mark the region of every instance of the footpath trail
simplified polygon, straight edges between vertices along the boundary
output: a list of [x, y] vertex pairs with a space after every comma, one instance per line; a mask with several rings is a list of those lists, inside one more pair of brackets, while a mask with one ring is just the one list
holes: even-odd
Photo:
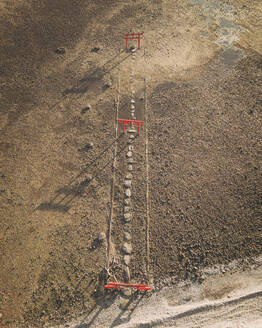
[[[111, 207], [109, 221], [109, 226], [107, 256], [107, 268], [109, 275], [109, 280], [128, 283], [149, 283], [149, 230], [148, 219], [149, 215], [148, 206], [148, 177], [147, 142], [146, 124], [138, 130], [137, 126], [131, 125], [125, 125], [125, 132], [123, 132], [123, 127], [117, 123], [118, 119], [145, 121], [146, 117], [146, 92], [144, 72], [136, 73], [136, 60], [144, 60], [144, 49], [134, 49], [131, 53], [130, 59], [123, 64], [131, 67], [128, 84], [122, 83], [121, 74], [121, 64], [118, 68], [118, 81], [117, 94], [115, 103], [116, 109], [116, 118], [115, 137], [117, 141], [114, 152], [112, 184], [111, 191]], [[122, 307], [130, 303], [130, 298], [134, 298], [135, 290], [126, 289], [122, 293], [124, 297]]]

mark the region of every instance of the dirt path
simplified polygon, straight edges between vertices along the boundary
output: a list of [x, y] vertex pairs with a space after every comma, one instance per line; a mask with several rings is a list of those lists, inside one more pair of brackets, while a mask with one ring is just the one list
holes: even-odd
[[[136, 126], [126, 125], [124, 134], [122, 126], [116, 128], [116, 145], [114, 161], [113, 165], [114, 169], [112, 187], [110, 238], [109, 239], [109, 246], [114, 249], [114, 253], [111, 257], [108, 265], [109, 279], [114, 279], [121, 282], [143, 283], [148, 281], [149, 258], [148, 241], [149, 236], [148, 215], [148, 163], [146, 164], [146, 155], [147, 155], [145, 127], [140, 127], [140, 131], [138, 134]], [[129, 59], [119, 69], [118, 96], [116, 114], [116, 119], [142, 120], [145, 115], [145, 96], [146, 92], [145, 87], [145, 82], [143, 79], [137, 80], [136, 64], [138, 60], [144, 60], [144, 51], [137, 48], [134, 52], [125, 52], [131, 54]], [[123, 82], [121, 78], [123, 75], [122, 70], [128, 72], [124, 75]], [[130, 251], [125, 247], [131, 247]], [[133, 297], [131, 292], [130, 296]]]

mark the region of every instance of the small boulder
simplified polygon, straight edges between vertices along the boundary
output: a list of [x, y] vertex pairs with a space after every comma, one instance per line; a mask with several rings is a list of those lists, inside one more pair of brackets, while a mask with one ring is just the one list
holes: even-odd
[[61, 47], [59, 47], [55, 49], [55, 53], [58, 54], [65, 54], [66, 51], [65, 48]]
[[124, 243], [123, 247], [122, 245], [122, 249], [123, 253], [128, 255], [132, 253], [132, 245], [127, 243]]
[[98, 240], [101, 242], [105, 241], [106, 239], [106, 234], [104, 232], [100, 232], [98, 236]]
[[132, 205], [131, 204], [130, 198], [126, 198], [124, 201], [124, 205], [128, 206]]
[[87, 106], [82, 109], [81, 114], [83, 115], [84, 114], [91, 109], [91, 105], [89, 103]]
[[131, 256], [129, 255], [124, 255], [123, 260], [124, 263], [127, 267], [129, 265], [131, 260]]
[[132, 164], [128, 165], [128, 170], [131, 171], [133, 170], [133, 166], [131, 165]]
[[124, 206], [124, 213], [129, 213], [131, 209], [131, 207], [129, 206]]
[[128, 151], [126, 155], [128, 159], [129, 158], [132, 157], [132, 151]]
[[97, 46], [95, 48], [94, 46], [91, 50], [91, 52], [96, 53], [100, 51], [101, 47]]
[[131, 180], [126, 180], [124, 183], [124, 187], [129, 188], [131, 188]]
[[131, 190], [130, 188], [129, 188], [125, 190], [125, 193], [126, 197], [131, 197], [131, 193], [132, 195]]
[[128, 163], [130, 164], [134, 163], [134, 159], [132, 158], [128, 158]]
[[93, 149], [94, 145], [94, 143], [92, 142], [90, 142], [86, 144], [85, 148], [88, 149]]
[[124, 216], [124, 221], [126, 222], [130, 222], [132, 218], [132, 214], [130, 213], [125, 213]]
[[127, 180], [131, 180], [132, 178], [132, 174], [130, 173], [128, 173], [125, 178]]
[[90, 174], [88, 174], [85, 179], [85, 181], [91, 181], [93, 178], [94, 177]]
[[129, 282], [130, 280], [130, 271], [128, 266], [125, 266], [124, 271], [124, 280], [125, 282]]
[[109, 80], [105, 82], [104, 87], [106, 88], [110, 88], [112, 86], [112, 82]]

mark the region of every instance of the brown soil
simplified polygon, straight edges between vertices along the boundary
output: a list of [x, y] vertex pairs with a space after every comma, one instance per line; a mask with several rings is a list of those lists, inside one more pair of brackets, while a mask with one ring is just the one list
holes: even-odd
[[[132, 223], [133, 254], [130, 268], [132, 281], [149, 282], [155, 287], [187, 278], [202, 282], [201, 271], [204, 267], [237, 259], [245, 259], [248, 267], [249, 258], [262, 252], [261, 198], [262, 190], [261, 163], [261, 119], [262, 55], [259, 27], [261, 8], [259, 1], [220, 1], [217, 8], [212, 1], [138, 1], [90, 1], [44, 0], [40, 3], [3, 0], [0, 6], [1, 47], [1, 83], [0, 87], [1, 109], [1, 164], [0, 187], [2, 228], [0, 234], [1, 261], [0, 292], [1, 327], [41, 327], [46, 323], [64, 323], [70, 318], [86, 313], [98, 302], [103, 302], [102, 290], [105, 278], [106, 243], [99, 243], [97, 237], [99, 232], [108, 230], [115, 137], [115, 122], [117, 105], [120, 115], [126, 115], [126, 107], [130, 102], [130, 71], [133, 64], [128, 52], [118, 52], [124, 46], [122, 35], [133, 28], [146, 32], [143, 47], [137, 56], [134, 71], [138, 119], [144, 119], [148, 109], [150, 241], [149, 273], [147, 269], [146, 236], [147, 222], [146, 210], [145, 129], [135, 141], [133, 202], [135, 214]], [[123, 179], [127, 169], [124, 163], [127, 138], [119, 133], [116, 175], [115, 180], [114, 216], [112, 220], [112, 256], [117, 261], [111, 271], [121, 280], [122, 274], [119, 258], [123, 229], [121, 222], [123, 203]], [[59, 54], [55, 50], [61, 47], [65, 49], [65, 54]], [[104, 87], [107, 80], [113, 82], [110, 88]], [[101, 47], [98, 51], [91, 51], [95, 47]]]

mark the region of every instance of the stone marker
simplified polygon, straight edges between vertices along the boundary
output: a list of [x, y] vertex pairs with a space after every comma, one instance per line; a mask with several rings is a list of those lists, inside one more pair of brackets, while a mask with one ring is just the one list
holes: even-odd
[[125, 212], [124, 217], [125, 222], [130, 222], [132, 218], [132, 214], [130, 213], [126, 213]]
[[125, 282], [129, 282], [130, 280], [130, 271], [128, 266], [125, 266], [124, 271], [124, 280]]
[[130, 263], [131, 259], [130, 255], [124, 255], [123, 259], [124, 263], [124, 264], [128, 266]]
[[131, 209], [131, 207], [129, 206], [124, 206], [124, 213], [129, 213]]
[[123, 247], [122, 245], [122, 251], [126, 254], [128, 255], [132, 253], [132, 245], [127, 243], [124, 243]]
[[131, 193], [132, 195], [131, 190], [131, 188], [130, 190], [129, 188], [125, 190], [125, 193], [126, 197], [131, 197]]
[[131, 180], [126, 180], [124, 183], [124, 187], [129, 188], [131, 188]]
[[131, 204], [130, 198], [128, 198], [124, 200], [124, 205], [130, 206]]
[[130, 180], [132, 179], [132, 175], [133, 174], [129, 173], [125, 176], [125, 179]]

